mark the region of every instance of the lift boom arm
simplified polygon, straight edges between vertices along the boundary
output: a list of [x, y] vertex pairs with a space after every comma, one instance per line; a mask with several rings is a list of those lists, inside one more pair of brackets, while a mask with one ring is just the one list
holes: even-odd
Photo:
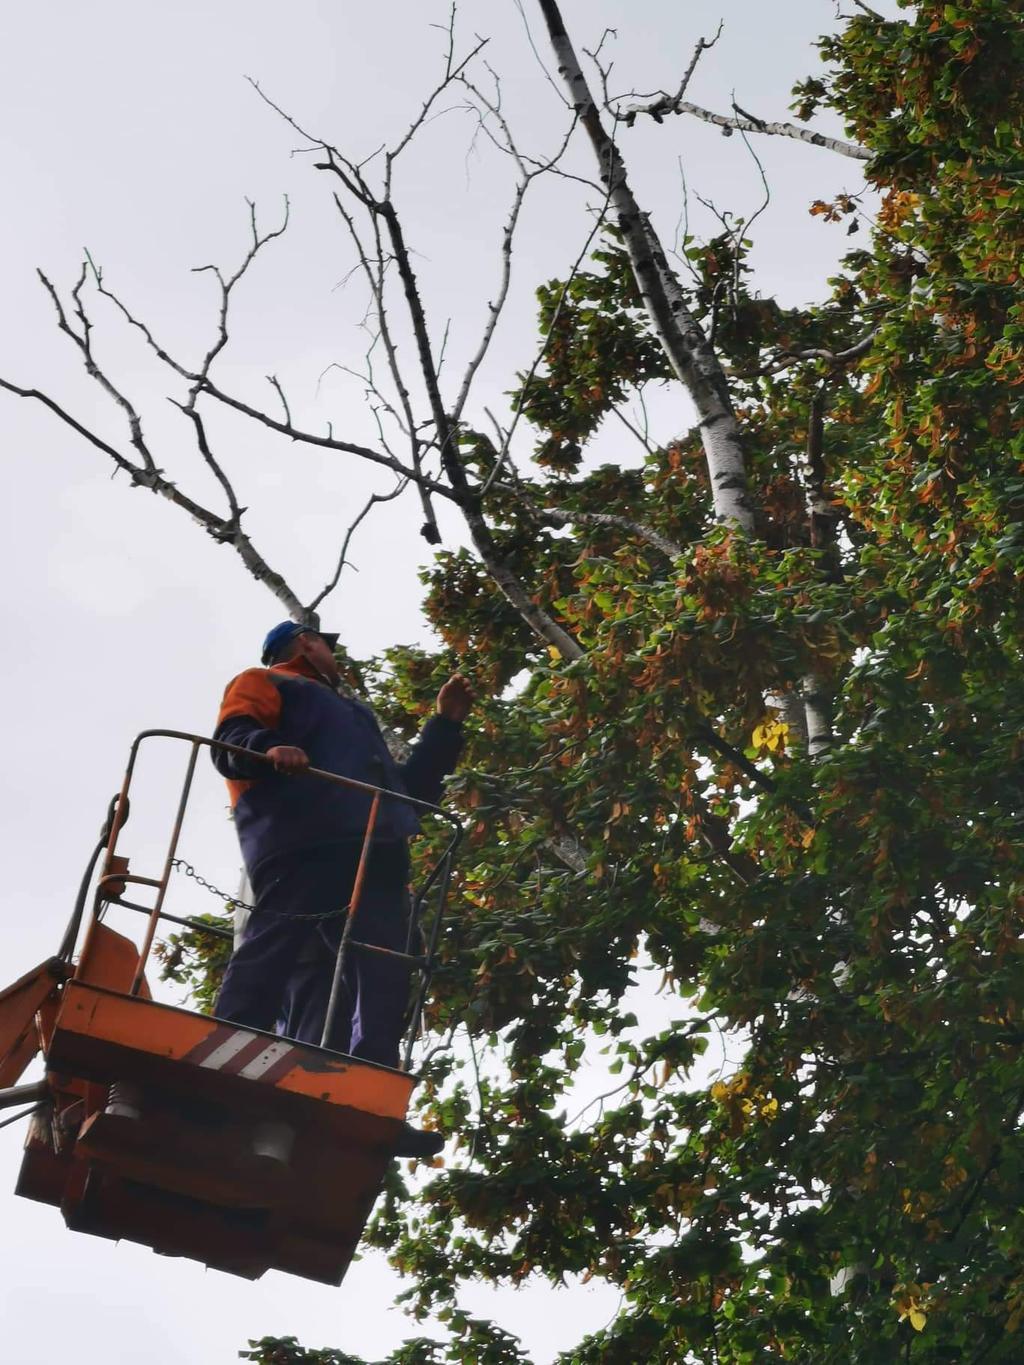
[[36, 1013], [71, 971], [67, 963], [58, 958], [50, 958], [0, 993], [0, 1088], [14, 1086], [39, 1050], [40, 1044], [34, 1021]]

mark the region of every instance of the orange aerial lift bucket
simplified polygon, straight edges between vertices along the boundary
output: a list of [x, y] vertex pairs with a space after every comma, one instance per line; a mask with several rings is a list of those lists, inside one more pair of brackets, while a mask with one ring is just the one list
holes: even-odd
[[[144, 970], [161, 919], [230, 937], [230, 933], [167, 912], [165, 903], [199, 750], [212, 746], [253, 758], [253, 753], [182, 732], [153, 730], [135, 739], [123, 785], [87, 873], [60, 953], [0, 995], [0, 1108], [27, 1102], [30, 1125], [16, 1193], [60, 1208], [68, 1228], [112, 1239], [125, 1239], [254, 1280], [271, 1268], [340, 1285], [387, 1172], [415, 1083], [409, 1064], [438, 939], [452, 861], [462, 831], [453, 816], [406, 796], [312, 769], [306, 778], [355, 786], [373, 795], [362, 849], [365, 863], [381, 801], [398, 800], [448, 823], [452, 836], [419, 891], [411, 896], [407, 952], [399, 955], [418, 979], [400, 1071], [158, 1002], [151, 998]], [[153, 737], [183, 741], [192, 746], [163, 870], [159, 877], [137, 876], [117, 850], [140, 744]], [[329, 1035], [347, 952], [386, 952], [356, 939], [363, 866], [355, 878], [323, 1038]], [[111, 928], [105, 919], [115, 905], [147, 916], [142, 945]], [[81, 950], [75, 954], [94, 868], [102, 853], [103, 861]], [[40, 1050], [45, 1058], [46, 1079], [34, 1085], [15, 1084]], [[154, 904], [145, 907], [126, 898], [130, 885], [151, 889]], [[411, 951], [422, 930], [423, 952]]]

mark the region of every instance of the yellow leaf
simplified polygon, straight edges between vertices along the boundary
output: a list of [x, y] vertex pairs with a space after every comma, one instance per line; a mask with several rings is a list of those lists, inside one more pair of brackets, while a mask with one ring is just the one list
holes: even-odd
[[550, 657], [553, 661], [557, 661], [561, 659], [561, 653], [557, 646], [552, 644], [547, 647], [547, 651]]
[[923, 1331], [927, 1322], [927, 1315], [919, 1308], [912, 1308], [909, 1314], [909, 1319], [912, 1326], [918, 1332]]
[[814, 840], [815, 835], [815, 831], [812, 827], [805, 830], [801, 840], [802, 846], [806, 849], [810, 847]]
[[767, 727], [760, 723], [754, 730], [752, 736], [752, 741], [755, 747], [763, 747], [767, 738]]

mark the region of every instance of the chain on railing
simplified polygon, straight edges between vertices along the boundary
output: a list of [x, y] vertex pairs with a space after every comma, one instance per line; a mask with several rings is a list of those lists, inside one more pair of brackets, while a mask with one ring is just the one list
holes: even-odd
[[[227, 906], [251, 913], [255, 910], [255, 906], [243, 900], [239, 896], [225, 893], [206, 879], [186, 860], [179, 858], [174, 858], [171, 865], [180, 870], [202, 888], [224, 901]], [[319, 921], [347, 915], [349, 908], [348, 903], [331, 911], [303, 913], [288, 911], [269, 911], [265, 909], [260, 913], [280, 916], [292, 921]]]
[[236, 895], [225, 893], [203, 877], [192, 865], [182, 858], [174, 858], [171, 865], [183, 872], [185, 876], [193, 880], [201, 887], [222, 900], [232, 909], [239, 909], [252, 912], [254, 907]]

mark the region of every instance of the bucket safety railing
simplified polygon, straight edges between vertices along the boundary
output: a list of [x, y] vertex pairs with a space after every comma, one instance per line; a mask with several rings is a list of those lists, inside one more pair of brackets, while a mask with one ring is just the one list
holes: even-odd
[[[378, 954], [409, 965], [410, 979], [419, 974], [401, 1057], [401, 1068], [408, 1071], [433, 970], [454, 858], [463, 833], [460, 821], [449, 812], [404, 793], [311, 767], [288, 781], [319, 781], [361, 791], [371, 799], [348, 909], [338, 907], [345, 920], [335, 960], [331, 990], [320, 1045], [326, 1047], [344, 1000], [345, 967], [351, 951]], [[232, 939], [234, 931], [168, 912], [164, 907], [177, 859], [177, 851], [201, 748], [232, 754], [273, 769], [273, 761], [260, 753], [195, 734], [175, 730], [152, 729], [141, 732], [132, 744], [120, 792], [112, 802], [100, 840], [88, 866], [59, 955], [70, 963], [80, 931], [94, 869], [101, 853], [104, 859], [93, 897], [92, 922], [101, 921], [108, 906], [114, 905], [146, 915], [147, 922], [129, 995], [139, 994], [159, 924], [165, 921], [224, 939]], [[375, 830], [383, 801], [395, 801], [447, 825], [450, 837], [417, 890], [407, 897], [409, 905], [405, 952], [399, 952], [357, 939], [359, 909]], [[169, 739], [189, 744], [189, 754], [161, 874], [154, 878], [129, 871], [128, 860], [118, 854], [118, 839], [129, 817], [131, 787], [141, 744], [150, 739]], [[128, 886], [148, 887], [156, 892], [152, 906], [145, 906], [125, 897]], [[414, 951], [419, 936], [423, 950]], [[88, 946], [88, 930], [82, 954]]]

